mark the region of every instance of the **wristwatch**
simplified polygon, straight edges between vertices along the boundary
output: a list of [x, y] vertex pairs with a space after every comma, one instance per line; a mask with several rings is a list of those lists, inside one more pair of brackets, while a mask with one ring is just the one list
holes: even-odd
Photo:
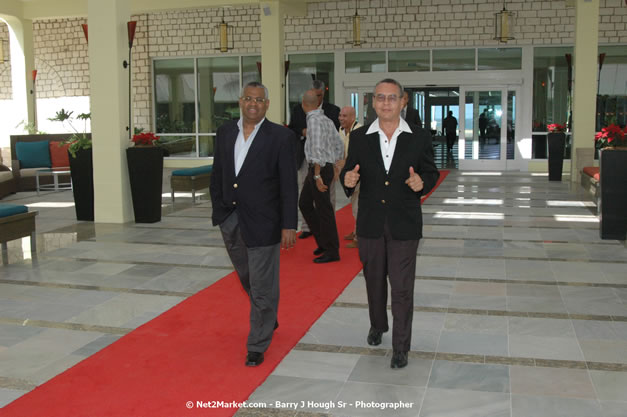
[[315, 175], [314, 174], [313, 179], [316, 181], [322, 177], [319, 175]]

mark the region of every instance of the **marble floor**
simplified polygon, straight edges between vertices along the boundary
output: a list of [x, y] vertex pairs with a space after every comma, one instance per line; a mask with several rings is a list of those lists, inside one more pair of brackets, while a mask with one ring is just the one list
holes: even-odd
[[[237, 416], [281, 416], [614, 417], [627, 417], [627, 250], [624, 242], [599, 240], [596, 207], [587, 194], [565, 182], [549, 183], [546, 176], [523, 173], [486, 173], [453, 171], [424, 205], [424, 236], [417, 254], [412, 346], [408, 368], [390, 370], [391, 334], [386, 332], [381, 345], [373, 349], [365, 341], [369, 325], [363, 276], [359, 274], [248, 400], [270, 408], [239, 409]], [[164, 190], [162, 222], [154, 224], [95, 224], [75, 221], [71, 193], [17, 193], [1, 201], [26, 205], [37, 211], [37, 254], [31, 254], [29, 239], [9, 242], [9, 264], [0, 266], [0, 408], [233, 271], [217, 229], [209, 225], [210, 207], [205, 194], [197, 205], [191, 205], [191, 195], [178, 195], [173, 207], [166, 184]], [[347, 203], [341, 191], [337, 190], [337, 208]]]

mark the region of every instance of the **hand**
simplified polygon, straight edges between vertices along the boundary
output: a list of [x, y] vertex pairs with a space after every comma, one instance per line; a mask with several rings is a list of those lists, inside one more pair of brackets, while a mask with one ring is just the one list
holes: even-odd
[[336, 181], [339, 177], [339, 175], [345, 164], [345, 159], [341, 159], [343, 160], [338, 160], [334, 165], [334, 181]]
[[281, 246], [281, 248], [285, 249], [289, 249], [293, 247], [294, 247], [296, 240], [296, 230], [292, 229], [282, 229]]
[[359, 169], [359, 164], [357, 164], [354, 168], [353, 170], [349, 171], [345, 174], [344, 181], [344, 185], [348, 188], [354, 188], [359, 180], [360, 174], [358, 173]]
[[411, 189], [415, 192], [421, 191], [424, 187], [424, 185], [423, 181], [420, 176], [416, 173], [414, 171], [413, 167], [409, 166], [409, 178], [405, 181], [406, 185], [407, 183]]
[[302, 131], [302, 137], [306, 137], [307, 129], [308, 128], [303, 128]]
[[325, 192], [328, 190], [328, 186], [324, 184], [322, 178], [318, 178], [316, 181], [316, 186], [319, 192]]

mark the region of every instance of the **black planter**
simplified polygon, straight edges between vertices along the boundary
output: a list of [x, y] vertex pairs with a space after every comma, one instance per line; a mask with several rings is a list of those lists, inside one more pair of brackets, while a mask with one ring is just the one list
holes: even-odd
[[159, 147], [133, 147], [126, 150], [134, 213], [136, 223], [154, 223], [161, 221], [162, 186], [163, 166], [163, 150]]
[[76, 218], [81, 221], [94, 221], [94, 194], [92, 149], [82, 149], [77, 152], [75, 159], [70, 153], [69, 158], [73, 192], [75, 204]]
[[601, 192], [599, 212], [600, 214], [600, 238], [607, 239], [625, 240], [627, 232], [627, 149], [614, 149], [608, 148], [600, 151], [600, 186]]
[[549, 149], [548, 161], [549, 181], [561, 181], [562, 177], [565, 143], [565, 133], [561, 132], [557, 133], [548, 133], [548, 151]]

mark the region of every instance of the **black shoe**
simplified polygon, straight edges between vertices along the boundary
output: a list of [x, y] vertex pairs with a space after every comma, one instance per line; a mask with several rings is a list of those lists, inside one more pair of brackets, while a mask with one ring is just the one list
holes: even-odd
[[396, 369], [404, 368], [408, 363], [408, 353], [404, 351], [393, 351], [393, 355], [391, 361], [391, 368]]
[[340, 256], [332, 256], [325, 254], [324, 254], [313, 260], [314, 263], [318, 263], [318, 264], [322, 263], [326, 263], [338, 261], [340, 260]]
[[275, 320], [274, 330], [276, 330], [279, 326], [278, 319], [276, 322]]
[[249, 351], [247, 355], [245, 365], [251, 367], [260, 365], [264, 360], [264, 356], [263, 352], [251, 352]]
[[382, 338], [382, 331], [379, 331], [371, 327], [368, 334], [367, 339], [367, 343], [372, 346], [376, 346], [381, 344]]
[[303, 231], [298, 237], [300, 239], [304, 239], [309, 237], [312, 236], [312, 233], [307, 231]]
[[324, 249], [323, 249], [319, 247], [318, 247], [313, 251], [313, 255], [318, 256], [323, 254], [324, 253]]

